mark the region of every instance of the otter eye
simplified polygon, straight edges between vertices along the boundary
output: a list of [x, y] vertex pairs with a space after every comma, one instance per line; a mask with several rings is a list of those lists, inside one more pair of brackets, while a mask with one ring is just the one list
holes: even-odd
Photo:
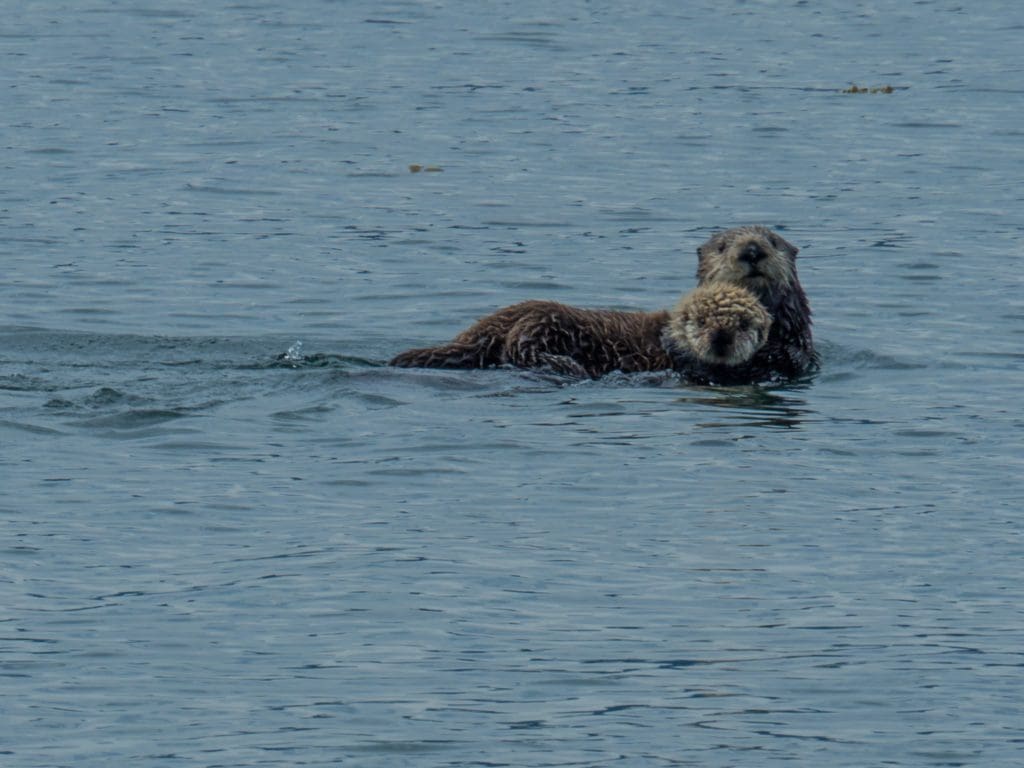
[[726, 246], [724, 242], [720, 242], [717, 246], [717, 252], [720, 254], [725, 252]]
[[739, 324], [740, 330], [745, 332], [750, 329], [750, 323], [747, 319], [742, 319]]

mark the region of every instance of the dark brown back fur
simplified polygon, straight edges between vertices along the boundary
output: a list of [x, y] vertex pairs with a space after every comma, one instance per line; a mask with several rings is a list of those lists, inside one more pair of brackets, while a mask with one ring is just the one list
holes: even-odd
[[629, 372], [667, 369], [672, 367], [672, 362], [661, 342], [661, 336], [668, 319], [667, 311], [646, 313], [608, 310], [582, 309], [550, 301], [526, 301], [497, 311], [481, 319], [446, 345], [407, 351], [395, 357], [390, 364], [404, 367], [479, 368], [508, 364], [526, 368], [550, 368], [558, 372], [596, 377], [614, 370]]

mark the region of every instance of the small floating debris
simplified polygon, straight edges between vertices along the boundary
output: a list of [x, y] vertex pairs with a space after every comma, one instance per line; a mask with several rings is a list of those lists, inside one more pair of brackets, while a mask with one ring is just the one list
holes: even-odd
[[419, 164], [411, 164], [408, 166], [410, 173], [429, 172], [443, 172], [443, 168], [435, 165], [424, 166]]
[[851, 84], [850, 87], [843, 89], [841, 92], [845, 94], [852, 94], [881, 93], [890, 94], [894, 92], [894, 87], [890, 85], [867, 87], [861, 87], [855, 84]]

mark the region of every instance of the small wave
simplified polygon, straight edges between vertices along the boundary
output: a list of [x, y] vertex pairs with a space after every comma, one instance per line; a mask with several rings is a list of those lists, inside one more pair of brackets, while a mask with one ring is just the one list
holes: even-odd
[[898, 370], [911, 370], [928, 368], [926, 364], [899, 358], [883, 354], [867, 349], [856, 349], [832, 343], [824, 343], [818, 345], [823, 361], [823, 368], [835, 369], [840, 368]]
[[50, 428], [22, 422], [0, 419], [0, 428], [5, 429], [10, 429], [42, 435], [58, 435], [65, 434], [58, 430]]
[[18, 392], [36, 392], [55, 391], [57, 387], [43, 379], [35, 376], [24, 374], [15, 374], [13, 375], [0, 377], [0, 390], [4, 390]]
[[102, 428], [118, 430], [131, 430], [149, 427], [187, 417], [188, 413], [176, 410], [160, 409], [140, 409], [138, 410], [131, 410], [121, 413], [91, 418], [78, 421], [77, 425], [94, 428]]
[[381, 362], [359, 357], [329, 353], [315, 353], [310, 355], [292, 356], [289, 351], [282, 353], [270, 361], [242, 367], [247, 368], [288, 368], [292, 369], [325, 368], [380, 367], [384, 366]]
[[315, 422], [321, 420], [333, 410], [325, 405], [316, 405], [310, 407], [288, 410], [277, 411], [270, 414], [270, 418], [284, 422]]
[[139, 404], [146, 401], [144, 398], [132, 395], [114, 388], [105, 386], [100, 388], [84, 399], [83, 404], [90, 407], [105, 407], [120, 404]]

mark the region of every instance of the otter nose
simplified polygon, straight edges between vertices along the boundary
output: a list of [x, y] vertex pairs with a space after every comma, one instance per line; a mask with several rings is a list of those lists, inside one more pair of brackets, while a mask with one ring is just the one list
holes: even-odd
[[711, 340], [711, 347], [717, 356], [726, 356], [732, 344], [733, 338], [732, 334], [728, 330], [720, 329], [716, 331]]
[[756, 243], [748, 243], [740, 252], [738, 256], [739, 260], [754, 265], [768, 256], [767, 252]]

